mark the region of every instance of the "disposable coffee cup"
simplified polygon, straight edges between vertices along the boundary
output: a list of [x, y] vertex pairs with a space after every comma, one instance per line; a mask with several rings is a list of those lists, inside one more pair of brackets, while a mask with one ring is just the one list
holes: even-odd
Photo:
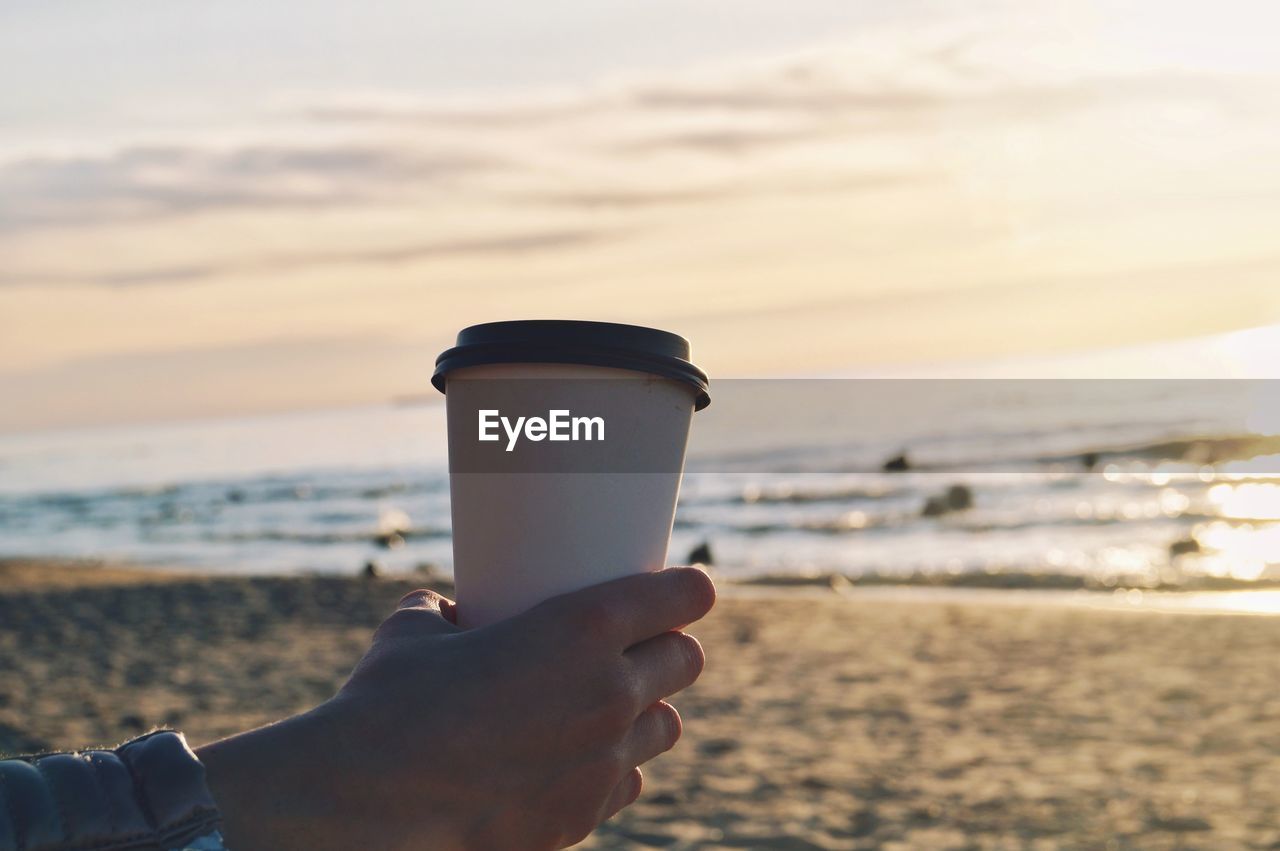
[[570, 321], [513, 321], [472, 326], [458, 333], [457, 344], [438, 357], [432, 383], [446, 395], [455, 583], [459, 624], [469, 629], [511, 617], [551, 597], [631, 574], [664, 568], [693, 413], [709, 404], [707, 375], [690, 362], [690, 344], [680, 336], [655, 329], [609, 323]]

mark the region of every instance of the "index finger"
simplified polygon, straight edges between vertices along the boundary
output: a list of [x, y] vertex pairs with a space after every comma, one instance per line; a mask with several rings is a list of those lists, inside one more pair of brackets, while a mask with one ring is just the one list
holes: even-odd
[[548, 615], [578, 631], [590, 640], [606, 643], [619, 650], [674, 629], [678, 629], [700, 619], [710, 611], [716, 599], [715, 588], [709, 576], [698, 568], [682, 567], [628, 576], [557, 597], [535, 610], [544, 609]]

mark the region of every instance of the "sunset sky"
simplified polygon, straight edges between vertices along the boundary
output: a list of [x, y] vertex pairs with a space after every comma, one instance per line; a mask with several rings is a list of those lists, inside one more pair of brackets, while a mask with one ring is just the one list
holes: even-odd
[[0, 9], [0, 430], [375, 402], [427, 389], [433, 358], [464, 324], [508, 318], [588, 318], [656, 325], [686, 334], [712, 375], [797, 375], [1120, 350], [1280, 323], [1280, 50], [1280, 7], [1262, 2], [805, 2], [589, 2], [452, 4], [137, 0], [133, 3], [16, 1]]

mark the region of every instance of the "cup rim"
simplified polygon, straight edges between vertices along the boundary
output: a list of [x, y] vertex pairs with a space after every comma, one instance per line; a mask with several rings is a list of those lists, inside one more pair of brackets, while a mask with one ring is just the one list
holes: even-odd
[[507, 363], [556, 363], [621, 368], [658, 375], [684, 383], [695, 390], [695, 411], [710, 405], [709, 380], [705, 372], [689, 361], [690, 345], [686, 339], [676, 334], [648, 327], [615, 323], [569, 320], [521, 320], [487, 323], [467, 327], [458, 333], [456, 344], [439, 355], [431, 381], [440, 392], [445, 393], [448, 373], [466, 367]]

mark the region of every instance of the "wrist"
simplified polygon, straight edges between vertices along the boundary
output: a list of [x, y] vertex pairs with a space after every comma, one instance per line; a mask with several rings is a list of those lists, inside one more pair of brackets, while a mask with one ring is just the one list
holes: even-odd
[[272, 851], [284, 847], [306, 847], [314, 849], [343, 848], [342, 837], [331, 829], [335, 816], [340, 817], [332, 791], [327, 788], [334, 770], [326, 764], [330, 756], [326, 751], [323, 713], [313, 711], [197, 748], [195, 753], [205, 767], [207, 785], [221, 813], [227, 846], [238, 851]]

